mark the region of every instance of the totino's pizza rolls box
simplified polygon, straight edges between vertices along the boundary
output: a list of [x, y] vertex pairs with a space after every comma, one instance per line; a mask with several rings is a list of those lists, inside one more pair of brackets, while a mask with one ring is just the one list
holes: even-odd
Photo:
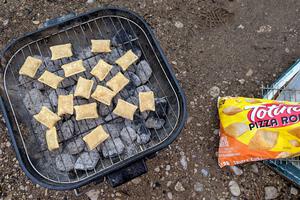
[[218, 158], [218, 162], [220, 167], [236, 165], [247, 162], [268, 159], [273, 159], [291, 157], [296, 156], [300, 154], [300, 104], [295, 102], [278, 101], [252, 98], [236, 97], [223, 97], [218, 99], [218, 109], [220, 121], [220, 138]]

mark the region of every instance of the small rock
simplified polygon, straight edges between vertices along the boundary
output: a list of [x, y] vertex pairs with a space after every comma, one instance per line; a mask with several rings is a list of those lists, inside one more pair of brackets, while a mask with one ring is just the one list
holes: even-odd
[[262, 27], [261, 25], [257, 31], [257, 33], [267, 33], [272, 31], [272, 27], [269, 25], [263, 25]]
[[265, 198], [266, 200], [275, 199], [279, 196], [279, 194], [276, 187], [272, 186], [268, 186], [264, 188], [265, 192]]
[[290, 190], [290, 193], [295, 196], [298, 195], [298, 189], [292, 186]]
[[35, 20], [31, 22], [34, 24], [37, 25], [41, 24], [40, 23], [40, 21], [36, 20]]
[[213, 86], [213, 87], [209, 89], [209, 94], [214, 98], [218, 97], [220, 93], [220, 91], [219, 87], [215, 86]]
[[98, 199], [100, 192], [101, 191], [93, 189], [87, 192], [86, 193], [86, 194], [89, 198], [91, 200], [98, 200]]
[[101, 149], [104, 157], [114, 157], [119, 155], [123, 153], [125, 147], [123, 143], [120, 138], [115, 138], [113, 139], [109, 138], [101, 145]]
[[166, 120], [157, 118], [151, 117], [150, 117], [146, 120], [145, 125], [147, 128], [160, 129], [161, 129], [165, 123], [165, 121]]
[[219, 135], [219, 129], [215, 129], [213, 132], [214, 135]]
[[229, 189], [232, 195], [235, 196], [239, 196], [241, 193], [239, 186], [236, 181], [233, 181], [233, 180], [229, 182]]
[[159, 166], [155, 168], [154, 171], [158, 173], [159, 171], [160, 173], [160, 167]]
[[133, 179], [131, 182], [135, 184], [136, 185], [137, 185], [142, 181], [140, 177], [136, 177], [138, 178]]
[[66, 144], [66, 150], [69, 152], [67, 153], [73, 154], [77, 154], [84, 150], [85, 146], [85, 144], [81, 137], [79, 137], [75, 140], [71, 141]]
[[137, 138], [137, 134], [135, 130], [131, 127], [129, 126], [127, 126], [123, 128], [120, 133], [120, 136], [124, 143], [128, 145], [132, 144], [136, 139]]
[[64, 154], [57, 155], [56, 158], [56, 165], [57, 169], [59, 169], [61, 171], [72, 171], [70, 170], [74, 169], [75, 159], [75, 157], [70, 154], [68, 154], [64, 153]]
[[235, 166], [230, 166], [231, 171], [236, 175], [239, 176], [243, 174], [243, 172], [239, 167]]
[[95, 0], [87, 0], [86, 4], [87, 2], [87, 4], [91, 4], [95, 2]]
[[285, 48], [285, 52], [288, 53], [290, 52], [289, 48]]
[[88, 152], [83, 152], [78, 158], [75, 164], [75, 166], [74, 168], [78, 170], [93, 170], [98, 162], [100, 158], [98, 151], [90, 151]]
[[182, 22], [178, 21], [175, 21], [175, 27], [178, 28], [183, 28], [183, 26], [184, 26]]
[[3, 26], [7, 26], [9, 22], [9, 19], [5, 19], [4, 21], [3, 19]]
[[259, 170], [258, 172], [258, 168], [256, 164], [252, 164], [251, 167], [251, 171], [257, 174], [258, 174]]
[[244, 29], [245, 27], [241, 24], [236, 28], [240, 29]]
[[203, 184], [202, 184], [198, 182], [197, 181], [194, 185], [194, 190], [197, 192], [201, 192], [205, 189], [204, 188]]
[[189, 116], [186, 123], [188, 124], [191, 123], [191, 122], [193, 119], [192, 115], [190, 118]]
[[239, 79], [239, 81], [238, 79], [239, 83], [243, 85], [245, 83], [245, 79]]
[[186, 170], [187, 170], [188, 165], [187, 162], [186, 156], [183, 154], [182, 154], [180, 159], [180, 163], [183, 169]]
[[167, 195], [168, 199], [172, 200], [173, 198], [173, 196], [171, 192], [167, 192]]
[[205, 169], [201, 169], [201, 173], [204, 177], [208, 177], [209, 175], [209, 171]]
[[144, 60], [142, 60], [136, 67], [136, 73], [138, 77], [139, 77], [142, 84], [144, 84], [148, 81], [152, 74], [152, 70], [149, 64]]
[[253, 70], [251, 69], [249, 69], [246, 74], [247, 77], [249, 77], [253, 75]]
[[170, 171], [171, 167], [170, 165], [166, 165], [166, 166], [165, 170], [168, 171]]
[[182, 184], [181, 182], [177, 182], [175, 186], [176, 187], [174, 187], [177, 192], [181, 192], [185, 191], [185, 189]]
[[11, 144], [8, 140], [6, 143], [6, 147], [10, 148], [9, 147], [11, 146]]

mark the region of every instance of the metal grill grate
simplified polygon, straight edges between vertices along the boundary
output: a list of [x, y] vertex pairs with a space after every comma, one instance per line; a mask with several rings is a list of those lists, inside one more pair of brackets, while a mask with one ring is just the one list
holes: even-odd
[[[178, 103], [178, 97], [166, 75], [160, 61], [146, 35], [138, 25], [129, 19], [124, 17], [110, 16], [102, 16], [68, 28], [29, 43], [18, 50], [10, 59], [5, 69], [4, 76], [4, 85], [7, 97], [11, 107], [25, 151], [32, 166], [40, 175], [49, 180], [61, 183], [68, 183], [80, 181], [84, 179], [109, 168], [116, 164], [140, 153], [159, 144], [169, 137], [176, 126], [180, 110]], [[75, 53], [75, 56], [57, 61], [43, 62], [45, 68], [50, 69], [49, 65], [58, 66], [77, 60], [81, 55], [87, 70], [82, 76], [89, 79], [91, 77], [89, 72], [94, 65], [100, 58], [104, 58], [103, 54], [90, 54], [90, 45], [89, 43], [91, 39], [109, 39], [115, 36], [119, 37], [121, 41], [116, 48], [120, 58], [121, 54], [118, 48], [118, 46], [125, 50], [134, 49], [138, 48], [141, 52], [141, 57], [149, 63], [153, 71], [152, 76], [148, 82], [148, 86], [152, 89], [157, 97], [166, 98], [169, 109], [168, 113], [164, 113], [166, 116], [166, 122], [162, 129], [157, 130], [155, 129], [151, 130], [151, 140], [146, 144], [139, 144], [134, 141], [134, 153], [129, 155], [123, 153], [114, 157], [105, 158], [97, 148], [100, 154], [100, 159], [95, 168], [91, 170], [74, 170], [70, 172], [62, 172], [55, 168], [55, 156], [61, 156], [62, 152], [54, 153], [47, 150], [38, 138], [31, 122], [32, 116], [27, 110], [22, 100], [28, 91], [23, 86], [31, 82], [20, 83], [17, 79], [19, 68], [27, 56], [40, 56], [44, 58], [50, 57], [50, 52], [49, 47], [57, 44], [68, 43], [72, 43], [74, 51], [81, 51]], [[57, 127], [60, 138], [60, 144], [73, 141], [77, 147], [75, 140], [78, 137], [82, 137], [97, 125], [107, 123], [102, 120], [85, 120], [74, 123], [78, 130], [71, 138], [65, 139], [60, 129], [61, 123]], [[53, 90], [49, 88], [45, 92], [51, 105], [52, 110], [56, 110], [49, 97], [50, 93]], [[75, 98], [74, 104], [80, 104], [79, 99]], [[84, 124], [89, 129], [81, 130]], [[111, 137], [116, 149], [117, 149], [113, 136]], [[96, 80], [97, 85], [104, 83]], [[127, 129], [128, 137], [132, 139]], [[108, 131], [111, 136], [111, 132], [108, 127]], [[156, 117], [160, 116], [155, 112]], [[35, 101], [31, 99], [32, 103]], [[88, 51], [83, 50], [88, 49]]]

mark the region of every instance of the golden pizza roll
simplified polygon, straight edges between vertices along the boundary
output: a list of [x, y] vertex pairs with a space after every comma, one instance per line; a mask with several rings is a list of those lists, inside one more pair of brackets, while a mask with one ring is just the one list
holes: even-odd
[[151, 91], [147, 91], [149, 92], [139, 92], [139, 108], [141, 112], [148, 111], [155, 111], [155, 106], [154, 93]]
[[70, 95], [59, 95], [58, 98], [58, 105], [57, 114], [60, 116], [66, 114], [71, 114], [72, 116], [73, 112], [73, 94], [68, 94]]
[[240, 108], [235, 106], [229, 106], [225, 108], [224, 108], [222, 112], [227, 115], [234, 115], [238, 113], [244, 111]]
[[74, 94], [74, 96], [78, 96], [88, 99], [90, 98], [91, 91], [93, 86], [94, 81], [93, 80], [89, 80], [82, 77], [79, 77]]
[[273, 131], [264, 129], [258, 129], [255, 134], [250, 141], [248, 145], [249, 149], [254, 150], [268, 150], [272, 149], [276, 145], [279, 133], [277, 131]]
[[78, 61], [74, 61], [70, 63], [65, 64], [61, 66], [64, 71], [65, 77], [69, 77], [76, 74], [83, 72], [86, 70], [83, 64], [83, 61], [81, 60], [76, 60]]
[[129, 82], [129, 78], [128, 80], [121, 72], [119, 72], [107, 82], [106, 85], [110, 88], [116, 93], [117, 93], [123, 89]]
[[35, 75], [38, 69], [42, 63], [42, 60], [29, 56], [28, 56], [25, 61], [24, 63], [21, 67], [19, 71], [20, 76], [21, 75], [25, 75], [28, 76], [32, 78], [34, 78]]
[[109, 106], [111, 103], [112, 98], [117, 94], [113, 91], [103, 86], [99, 85], [98, 85], [95, 90], [92, 94], [91, 97], [100, 102]]
[[41, 111], [37, 114], [33, 116], [36, 120], [50, 129], [50, 128], [54, 127], [58, 120], [59, 121], [61, 119], [60, 117], [49, 109], [47, 107], [43, 106], [41, 109]]
[[110, 40], [91, 40], [92, 47], [91, 52], [98, 53], [102, 53], [111, 52], [110, 44]]
[[57, 60], [59, 59], [73, 56], [72, 50], [72, 46], [71, 43], [69, 43], [65, 44], [57, 45], [50, 47], [51, 53], [52, 57], [51, 55], [51, 60]]
[[119, 65], [123, 70], [124, 71], [131, 65], [138, 60], [138, 56], [134, 54], [132, 50], [127, 51], [123, 56], [122, 56], [115, 61], [115, 63]]
[[45, 84], [54, 89], [58, 89], [57, 88], [60, 83], [64, 78], [61, 77], [53, 73], [46, 70], [39, 78], [38, 81], [39, 81]]
[[231, 124], [225, 128], [224, 129], [225, 133], [230, 136], [235, 137], [235, 138], [240, 136], [245, 133], [245, 132], [249, 130], [248, 126], [246, 124], [237, 122], [238, 123], [235, 123]]
[[293, 128], [289, 130], [288, 129], [288, 133], [290, 133], [290, 134], [295, 136], [296, 137], [300, 139], [300, 126], [298, 126]]
[[300, 142], [297, 140], [289, 140], [289, 142], [292, 146], [296, 147], [300, 147]]
[[46, 139], [47, 145], [49, 150], [52, 151], [58, 149], [59, 149], [59, 145], [58, 140], [57, 132], [55, 127], [52, 127], [52, 128], [46, 131]]
[[88, 103], [90, 104], [86, 104], [74, 106], [74, 107], [76, 114], [76, 120], [91, 119], [98, 118], [97, 105], [96, 103]]
[[83, 139], [88, 147], [89, 150], [93, 150], [94, 149], [100, 144], [106, 140], [108, 137], [109, 139], [109, 134], [107, 134], [101, 125], [99, 125], [88, 134], [87, 135], [83, 137]]
[[109, 73], [112, 68], [113, 68], [112, 65], [111, 65], [107, 63], [102, 59], [100, 59], [96, 66], [92, 69], [90, 73], [96, 77], [101, 81], [103, 81], [105, 78]]
[[113, 111], [113, 113], [124, 118], [128, 119], [133, 120], [133, 117], [135, 112], [137, 108], [138, 107], [121, 99], [119, 99], [117, 103], [117, 105]]

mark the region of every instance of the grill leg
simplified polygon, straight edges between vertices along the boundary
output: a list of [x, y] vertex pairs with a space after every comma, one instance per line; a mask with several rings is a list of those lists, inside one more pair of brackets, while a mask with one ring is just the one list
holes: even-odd
[[138, 161], [126, 167], [122, 168], [122, 169], [112, 173], [107, 176], [107, 179], [109, 183], [112, 187], [116, 187], [133, 179], [144, 174], [148, 171], [146, 164], [144, 160], [140, 160], [142, 161]]

